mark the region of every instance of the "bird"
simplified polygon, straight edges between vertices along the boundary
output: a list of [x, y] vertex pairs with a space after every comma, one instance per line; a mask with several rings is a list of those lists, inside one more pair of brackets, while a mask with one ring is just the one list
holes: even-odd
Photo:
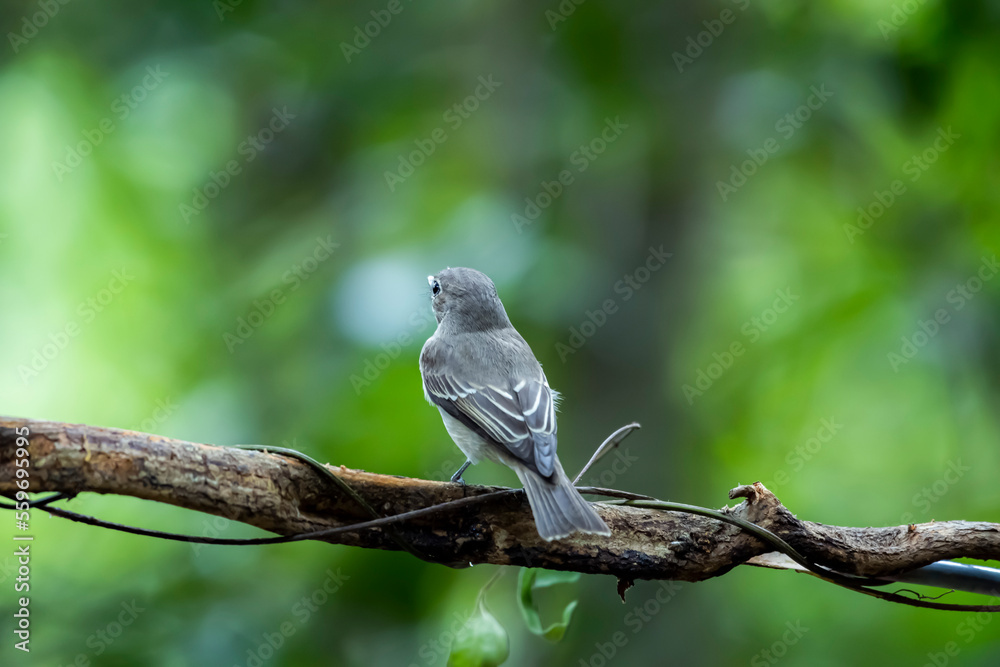
[[528, 344], [511, 323], [491, 278], [472, 268], [448, 268], [428, 277], [432, 309], [438, 325], [421, 350], [419, 364], [426, 401], [438, 408], [447, 432], [468, 459], [450, 480], [464, 484], [463, 474], [469, 466], [486, 459], [512, 468], [524, 487], [539, 535], [548, 542], [578, 532], [609, 536], [611, 531], [592, 506], [580, 494], [565, 473], [557, 455], [556, 392], [551, 389], [541, 366]]

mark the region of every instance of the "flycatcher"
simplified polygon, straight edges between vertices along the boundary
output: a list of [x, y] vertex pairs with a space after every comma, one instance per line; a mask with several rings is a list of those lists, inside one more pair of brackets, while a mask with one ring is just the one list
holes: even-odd
[[512, 467], [524, 486], [540, 537], [548, 541], [566, 536], [575, 531], [611, 535], [608, 526], [574, 487], [564, 471], [557, 456], [555, 404], [559, 394], [551, 390], [542, 368], [526, 342], [511, 324], [492, 281], [481, 272], [467, 268], [448, 268], [428, 278], [437, 329], [424, 345], [419, 359], [425, 398], [439, 409], [448, 433], [468, 459], [451, 479], [463, 483], [462, 474], [470, 465], [486, 459]]

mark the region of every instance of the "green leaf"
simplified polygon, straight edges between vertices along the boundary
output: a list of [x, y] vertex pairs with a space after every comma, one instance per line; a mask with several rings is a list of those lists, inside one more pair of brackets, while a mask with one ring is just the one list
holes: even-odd
[[564, 583], [574, 583], [580, 579], [580, 572], [566, 572], [523, 568], [519, 574], [519, 593], [518, 602], [521, 613], [529, 630], [534, 634], [542, 636], [551, 641], [556, 642], [561, 640], [570, 622], [578, 601], [574, 600], [567, 604], [562, 613], [562, 621], [553, 623], [547, 627], [543, 628], [540, 617], [539, 610], [534, 599], [534, 588], [545, 588]]
[[503, 627], [486, 608], [484, 601], [480, 598], [476, 611], [458, 633], [452, 645], [447, 665], [451, 667], [498, 667], [509, 657], [509, 638]]

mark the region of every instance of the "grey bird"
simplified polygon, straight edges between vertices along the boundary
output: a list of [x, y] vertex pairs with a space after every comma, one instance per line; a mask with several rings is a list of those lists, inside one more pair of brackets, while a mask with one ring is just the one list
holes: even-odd
[[514, 470], [526, 491], [539, 535], [549, 542], [577, 531], [610, 536], [610, 529], [568, 479], [557, 456], [555, 405], [559, 395], [550, 388], [542, 368], [526, 342], [512, 325], [492, 281], [485, 274], [470, 268], [448, 268], [428, 278], [437, 329], [424, 345], [419, 359], [425, 398], [439, 410], [448, 433], [468, 459], [451, 480], [464, 483], [461, 476], [469, 466], [485, 459], [506, 465]]

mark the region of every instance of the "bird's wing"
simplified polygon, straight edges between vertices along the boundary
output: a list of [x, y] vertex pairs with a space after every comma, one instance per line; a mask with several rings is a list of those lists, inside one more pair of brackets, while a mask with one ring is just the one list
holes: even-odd
[[500, 446], [545, 477], [550, 476], [554, 469], [556, 457], [556, 427], [554, 398], [543, 372], [538, 367], [538, 377], [523, 378], [505, 382], [482, 383], [459, 377], [436, 365], [421, 363], [425, 392], [430, 400], [477, 433]]

